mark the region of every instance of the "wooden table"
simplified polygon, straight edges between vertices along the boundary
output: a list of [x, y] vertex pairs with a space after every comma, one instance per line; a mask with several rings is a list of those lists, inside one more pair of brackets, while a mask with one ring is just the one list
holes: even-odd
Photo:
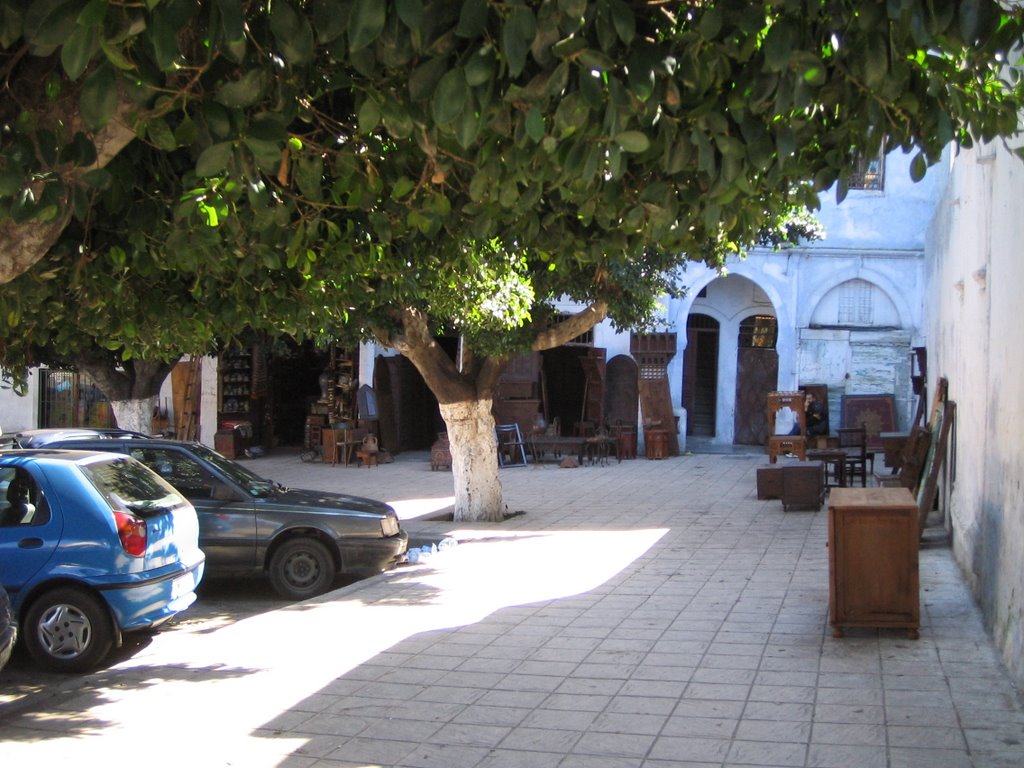
[[918, 507], [915, 498], [906, 488], [837, 488], [830, 491], [828, 535], [829, 557], [829, 608], [834, 637], [842, 637], [846, 627], [905, 628], [910, 639], [917, 639], [920, 624]]
[[[846, 451], [839, 449], [808, 449], [806, 455], [808, 460], [821, 461], [825, 466], [825, 486], [830, 487], [843, 487], [847, 486], [846, 469], [846, 461], [847, 455]], [[835, 482], [829, 482], [834, 476]]]
[[531, 435], [526, 439], [535, 462], [543, 460], [545, 453], [550, 451], [555, 459], [561, 459], [563, 455], [575, 455], [580, 465], [583, 465], [584, 447], [587, 439], [583, 437], [536, 435]]
[[886, 466], [889, 467], [892, 474], [896, 474], [899, 469], [901, 461], [901, 456], [909, 436], [909, 432], [881, 432], [879, 436], [882, 442]]

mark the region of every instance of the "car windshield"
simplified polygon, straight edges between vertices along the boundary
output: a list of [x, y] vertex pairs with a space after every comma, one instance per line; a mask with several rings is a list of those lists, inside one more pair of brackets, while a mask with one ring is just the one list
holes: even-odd
[[125, 457], [117, 457], [109, 460], [95, 461], [80, 465], [83, 472], [114, 509], [128, 510], [144, 518], [162, 514], [185, 503], [183, 497], [170, 485], [138, 461]]
[[194, 444], [193, 450], [196, 455], [214, 466], [221, 472], [243, 488], [252, 496], [259, 497], [271, 495], [280, 487], [277, 483], [260, 477], [242, 465], [229, 459], [201, 444]]

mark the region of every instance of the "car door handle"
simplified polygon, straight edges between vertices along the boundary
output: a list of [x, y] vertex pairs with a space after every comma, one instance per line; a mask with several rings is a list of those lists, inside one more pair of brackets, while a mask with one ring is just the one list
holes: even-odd
[[37, 549], [43, 547], [43, 539], [36, 537], [22, 539], [18, 543], [18, 547], [21, 549]]

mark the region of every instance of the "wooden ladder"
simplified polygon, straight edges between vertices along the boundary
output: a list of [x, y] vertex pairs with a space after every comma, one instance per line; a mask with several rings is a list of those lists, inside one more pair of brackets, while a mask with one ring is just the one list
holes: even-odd
[[176, 439], [186, 441], [194, 441], [197, 437], [197, 408], [198, 404], [196, 394], [200, 388], [201, 366], [201, 357], [193, 356], [188, 363], [188, 371], [185, 382], [185, 390], [181, 417], [177, 420]]

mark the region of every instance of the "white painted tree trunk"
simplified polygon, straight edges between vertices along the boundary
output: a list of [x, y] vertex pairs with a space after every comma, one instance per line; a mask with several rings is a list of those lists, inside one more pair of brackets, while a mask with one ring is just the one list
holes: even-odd
[[494, 418], [492, 412], [492, 401], [488, 399], [439, 405], [440, 411], [447, 428], [451, 453], [455, 495], [454, 520], [463, 522], [486, 521], [497, 522], [504, 519], [505, 508], [500, 481]]
[[110, 403], [118, 428], [139, 432], [150, 435], [152, 418], [157, 401], [156, 395], [151, 397], [125, 400], [112, 400]]

